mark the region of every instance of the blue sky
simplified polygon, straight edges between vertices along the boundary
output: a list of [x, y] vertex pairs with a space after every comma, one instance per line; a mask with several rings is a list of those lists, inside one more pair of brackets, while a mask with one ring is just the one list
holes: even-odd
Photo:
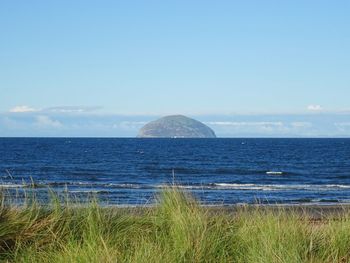
[[[4, 1], [0, 5], [0, 136], [134, 136], [141, 124], [156, 117], [168, 114], [183, 114], [192, 116], [208, 123], [223, 136], [350, 136], [350, 101], [350, 1], [68, 1], [34, 1]], [[304, 123], [303, 129], [297, 128], [291, 123]]]

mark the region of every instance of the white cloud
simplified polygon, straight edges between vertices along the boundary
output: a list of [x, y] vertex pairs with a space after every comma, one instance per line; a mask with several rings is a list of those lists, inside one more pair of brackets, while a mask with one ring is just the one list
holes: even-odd
[[101, 109], [101, 107], [95, 106], [61, 106], [53, 107], [42, 109], [37, 109], [24, 105], [18, 105], [9, 110], [9, 112], [14, 113], [36, 112], [51, 113], [86, 113], [95, 111], [99, 109]]
[[116, 129], [120, 128], [126, 130], [133, 130], [141, 128], [141, 127], [147, 123], [148, 122], [142, 121], [122, 121], [122, 122], [112, 125], [113, 129]]
[[57, 120], [54, 120], [49, 117], [44, 115], [39, 115], [41, 116], [37, 116], [36, 119], [35, 125], [37, 126], [44, 127], [58, 128], [63, 126], [62, 123]]
[[57, 107], [51, 107], [44, 110], [45, 112], [64, 113], [79, 113], [92, 112], [96, 110], [101, 109], [101, 107], [95, 106], [59, 106]]
[[207, 122], [205, 123], [209, 125], [228, 126], [233, 126], [237, 127], [248, 126], [271, 126], [282, 127], [284, 123], [280, 122], [239, 122], [221, 121], [217, 121], [215, 122]]
[[246, 121], [237, 122], [231, 121], [216, 121], [212, 122], [206, 122], [210, 127], [211, 125], [213, 129], [219, 133], [223, 131], [228, 134], [233, 133], [238, 133], [236, 132], [245, 133], [260, 132], [264, 134], [268, 133], [279, 132], [285, 132], [287, 128], [287, 127], [283, 122], [277, 121], [276, 122], [272, 121], [250, 121], [252, 122]]
[[339, 123], [335, 123], [336, 126], [349, 127], [350, 127], [350, 122], [341, 122]]
[[38, 110], [28, 106], [24, 105], [18, 105], [20, 106], [15, 106], [15, 107], [9, 110], [9, 112], [15, 113], [19, 113], [32, 112], [38, 111]]
[[310, 105], [306, 108], [310, 111], [322, 111], [323, 109], [324, 108], [320, 105]]
[[3, 116], [5, 117], [0, 118], [0, 125], [1, 123], [0, 127], [2, 124], [4, 128], [5, 127], [9, 129], [17, 129], [21, 127], [21, 123], [7, 116]]
[[334, 124], [339, 131], [344, 132], [349, 132], [350, 130], [350, 122], [341, 122], [337, 123], [334, 123]]
[[292, 127], [297, 128], [308, 128], [312, 127], [312, 123], [308, 122], [292, 122], [291, 125]]
[[254, 134], [254, 136], [268, 135], [275, 136], [295, 136], [310, 131], [313, 126], [313, 123], [306, 121], [300, 121], [294, 120], [296, 121], [216, 121], [206, 122], [206, 124], [210, 126], [215, 130], [218, 135], [230, 136], [234, 136], [238, 135], [243, 136]]

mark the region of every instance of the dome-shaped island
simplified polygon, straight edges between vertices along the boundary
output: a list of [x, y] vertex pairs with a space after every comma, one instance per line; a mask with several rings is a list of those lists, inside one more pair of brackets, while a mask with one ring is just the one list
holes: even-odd
[[166, 116], [157, 120], [150, 122], [141, 128], [137, 137], [144, 138], [216, 138], [215, 132], [210, 128], [204, 124], [196, 120], [187, 117], [182, 115], [173, 115], [169, 116]]

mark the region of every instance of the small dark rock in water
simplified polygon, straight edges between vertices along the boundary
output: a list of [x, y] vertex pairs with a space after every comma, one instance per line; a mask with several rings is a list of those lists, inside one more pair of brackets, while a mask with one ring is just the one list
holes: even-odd
[[204, 124], [196, 120], [187, 117], [182, 115], [174, 115], [170, 116], [167, 116], [151, 122], [142, 127], [139, 132], [138, 137], [145, 138], [216, 138], [215, 132], [210, 128]]

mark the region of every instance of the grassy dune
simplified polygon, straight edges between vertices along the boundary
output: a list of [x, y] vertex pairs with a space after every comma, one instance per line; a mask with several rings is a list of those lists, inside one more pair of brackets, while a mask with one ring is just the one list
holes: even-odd
[[254, 209], [241, 209], [233, 214], [201, 207], [189, 196], [174, 188], [170, 188], [161, 193], [159, 204], [155, 209], [146, 209], [141, 212], [115, 208], [101, 208], [95, 200], [85, 207], [70, 204], [62, 205], [54, 198], [49, 208], [40, 206], [33, 200], [22, 206], [6, 205], [9, 200], [2, 200], [0, 210], [0, 260], [4, 262], [255, 262], [288, 262], [292, 263], [303, 262], [350, 262], [350, 214], [340, 216], [335, 219], [325, 218], [320, 221], [314, 221], [306, 215], [289, 211], [258, 208]]

